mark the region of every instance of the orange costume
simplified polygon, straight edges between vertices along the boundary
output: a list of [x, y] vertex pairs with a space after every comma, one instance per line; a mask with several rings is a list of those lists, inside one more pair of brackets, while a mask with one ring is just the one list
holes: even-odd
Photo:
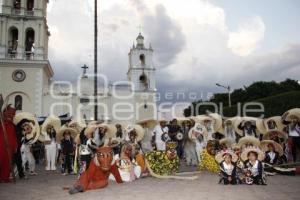
[[117, 167], [116, 164], [111, 165], [113, 157], [112, 147], [100, 147], [97, 151], [94, 158], [90, 164], [89, 168], [81, 175], [79, 179], [74, 186], [69, 192], [70, 194], [74, 194], [79, 192], [83, 192], [89, 190], [98, 189], [106, 187], [108, 184], [108, 180], [110, 173], [112, 173], [117, 183], [122, 183], [122, 180]]

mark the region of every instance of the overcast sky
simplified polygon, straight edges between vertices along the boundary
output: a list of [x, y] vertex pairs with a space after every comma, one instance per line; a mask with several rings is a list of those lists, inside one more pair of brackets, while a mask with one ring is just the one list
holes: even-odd
[[[111, 81], [126, 80], [126, 73], [128, 69], [128, 52], [139, 32], [138, 26], [142, 25], [142, 33], [145, 37], [147, 47], [150, 41], [155, 52], [155, 61], [157, 77], [157, 88], [161, 91], [223, 92], [223, 89], [215, 87], [215, 83], [228, 84], [235, 89], [259, 80], [270, 80], [281, 81], [287, 78], [292, 78], [296, 79], [300, 77], [300, 1], [296, 0], [160, 0], [99, 0], [99, 70], [108, 76]], [[55, 80], [76, 80], [81, 71], [81, 65], [86, 64], [90, 66], [89, 72], [93, 70], [93, 0], [50, 0], [48, 7], [48, 22], [51, 34], [50, 41], [49, 58], [55, 73]]]

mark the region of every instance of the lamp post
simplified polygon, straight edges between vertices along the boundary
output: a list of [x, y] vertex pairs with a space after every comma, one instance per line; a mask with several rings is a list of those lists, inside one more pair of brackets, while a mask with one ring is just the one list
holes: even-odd
[[229, 107], [231, 107], [231, 87], [229, 86], [225, 86], [218, 83], [215, 84], [219, 87], [225, 88], [228, 92], [228, 99]]
[[94, 120], [97, 120], [98, 118], [98, 99], [98, 94], [97, 75], [98, 71], [97, 66], [97, 55], [98, 51], [97, 47], [98, 39], [98, 23], [97, 25], [98, 19], [97, 21], [98, 13], [97, 4], [97, 0], [95, 0], [94, 7], [94, 105]]

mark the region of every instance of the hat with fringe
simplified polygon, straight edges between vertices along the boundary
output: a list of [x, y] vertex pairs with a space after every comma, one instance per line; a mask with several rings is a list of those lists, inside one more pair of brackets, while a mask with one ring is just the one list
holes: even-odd
[[259, 162], [260, 161], [264, 160], [265, 156], [264, 152], [258, 147], [251, 146], [246, 148], [242, 151], [241, 155], [241, 159], [244, 161], [248, 160], [248, 155], [250, 152], [254, 152], [257, 153], [258, 157]]
[[76, 140], [77, 136], [78, 136], [79, 139], [79, 133], [76, 129], [68, 127], [65, 125], [63, 125], [59, 130], [56, 136], [56, 140], [59, 144], [64, 137], [65, 132], [69, 132], [71, 137]]
[[243, 136], [244, 132], [243, 134], [243, 130], [242, 130], [238, 127], [241, 125], [243, 128], [247, 122], [250, 122], [252, 125], [257, 126], [257, 122], [258, 118], [250, 117], [241, 117], [239, 118], [235, 121], [234, 128], [237, 133], [241, 136]]
[[40, 135], [40, 128], [36, 118], [35, 118], [33, 114], [26, 112], [23, 112], [16, 114], [14, 118], [13, 122], [16, 126], [20, 126], [24, 123], [28, 122], [32, 125], [32, 129], [31, 133], [26, 135], [26, 139], [31, 141], [27, 144], [32, 144], [36, 142], [39, 139]]
[[269, 144], [273, 145], [274, 148], [277, 153], [279, 153], [280, 156], [282, 156], [284, 152], [283, 153], [283, 149], [281, 145], [276, 142], [272, 140], [264, 140], [262, 141], [261, 142], [260, 147], [264, 152], [268, 151], [268, 146]]
[[239, 141], [238, 144], [240, 147], [244, 147], [245, 145], [248, 146], [246, 145], [255, 146], [259, 146], [260, 144], [260, 143], [259, 139], [256, 138], [252, 136], [244, 136], [246, 137], [242, 137]]
[[129, 136], [130, 132], [135, 130], [136, 134], [136, 140], [137, 142], [141, 141], [144, 137], [144, 129], [139, 125], [127, 125], [127, 126], [124, 130], [124, 131], [128, 138], [129, 138]]
[[219, 141], [220, 145], [224, 145], [228, 148], [231, 148], [234, 143], [231, 139], [227, 138], [224, 138]]
[[56, 133], [58, 133], [61, 126], [61, 120], [56, 116], [52, 115], [48, 117], [47, 117], [43, 124], [42, 123], [41, 130], [41, 137], [39, 138], [42, 138], [46, 136], [47, 132], [47, 130], [48, 126], [52, 126], [54, 129]]
[[79, 133], [83, 130], [82, 129], [86, 127], [86, 125], [83, 121], [79, 120], [71, 120], [73, 121], [69, 122], [67, 126], [71, 128], [76, 129]]
[[154, 119], [143, 119], [145, 120], [141, 120], [136, 123], [139, 125], [144, 125], [149, 128], [154, 128], [158, 123], [158, 121]]
[[189, 118], [185, 117], [179, 117], [174, 119], [178, 120], [177, 121], [178, 125], [181, 125], [185, 122], [190, 122], [191, 120]]
[[222, 120], [221, 116], [216, 113], [209, 113], [211, 114], [203, 115], [199, 115], [194, 118], [194, 120], [196, 123], [200, 123], [204, 125], [204, 122], [207, 121], [211, 121], [213, 125], [214, 131], [214, 133], [218, 132], [222, 125]]
[[223, 123], [221, 127], [218, 132], [224, 135], [225, 133], [225, 129], [226, 125], [230, 123], [232, 124], [232, 127], [235, 131], [235, 122], [238, 120], [240, 120], [240, 117], [238, 116], [230, 118], [229, 118], [223, 121]]
[[288, 134], [286, 132], [280, 131], [271, 131], [267, 132], [266, 134], [264, 134], [262, 139], [265, 140], [272, 140], [272, 137], [277, 136], [275, 137], [282, 138], [285, 142], [288, 138]]
[[232, 162], [236, 162], [238, 160], [238, 156], [231, 150], [223, 150], [219, 152], [218, 152], [215, 157], [215, 160], [219, 163], [220, 163], [224, 160], [224, 156], [227, 155], [231, 155], [232, 159]]
[[286, 121], [292, 121], [292, 119], [296, 117], [296, 119], [297, 117], [299, 121], [300, 119], [300, 108], [293, 108], [295, 109], [291, 109], [285, 112], [282, 116], [282, 118]]
[[106, 130], [105, 134], [105, 138], [107, 139], [111, 138], [115, 138], [116, 136], [117, 129], [115, 125], [113, 124], [108, 124], [102, 123], [104, 124], [100, 124], [99, 127], [100, 128], [104, 128]]
[[[188, 135], [189, 139], [194, 140], [198, 139], [197, 138], [197, 134], [199, 134], [203, 136], [204, 140], [207, 140], [208, 136], [207, 130], [206, 130], [205, 126], [200, 123], [195, 123], [194, 127], [190, 129]], [[195, 133], [196, 131], [196, 135]]]

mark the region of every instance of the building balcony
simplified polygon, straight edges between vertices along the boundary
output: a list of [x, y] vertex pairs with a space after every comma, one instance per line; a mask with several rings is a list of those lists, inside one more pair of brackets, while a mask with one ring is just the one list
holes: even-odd
[[0, 55], [0, 60], [22, 60], [35, 61], [39, 61], [46, 60], [46, 58], [45, 54], [35, 52], [27, 51], [13, 51], [13, 50], [5, 53], [1, 52]]

